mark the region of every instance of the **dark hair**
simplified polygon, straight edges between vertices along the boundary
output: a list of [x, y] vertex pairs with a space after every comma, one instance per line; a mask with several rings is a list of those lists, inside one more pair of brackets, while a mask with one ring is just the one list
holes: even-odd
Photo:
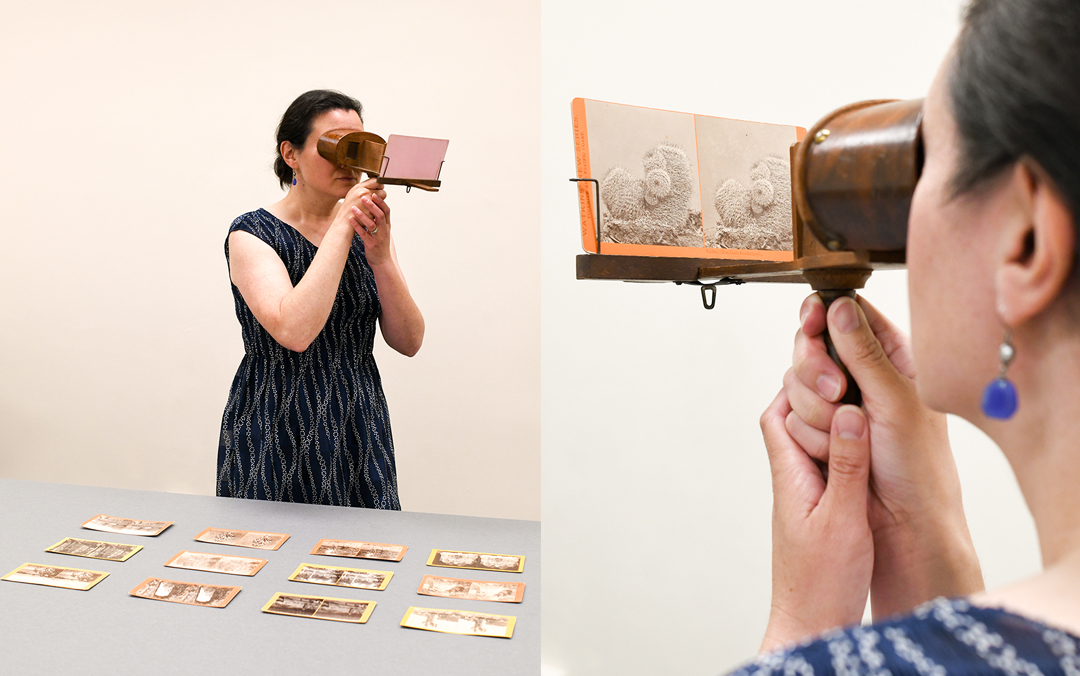
[[274, 170], [283, 189], [292, 182], [293, 171], [286, 163], [281, 154], [281, 143], [288, 140], [296, 149], [303, 149], [311, 130], [314, 119], [323, 113], [333, 110], [354, 110], [363, 122], [363, 107], [359, 101], [349, 96], [333, 90], [312, 90], [301, 95], [292, 102], [283, 115], [276, 132], [277, 144], [277, 156], [274, 163]]
[[1067, 200], [1075, 222], [1080, 211], [1080, 3], [1075, 0], [973, 0], [966, 10], [949, 80], [952, 108], [961, 140], [961, 158], [952, 186], [956, 196], [976, 188], [1026, 156], [1043, 168]]

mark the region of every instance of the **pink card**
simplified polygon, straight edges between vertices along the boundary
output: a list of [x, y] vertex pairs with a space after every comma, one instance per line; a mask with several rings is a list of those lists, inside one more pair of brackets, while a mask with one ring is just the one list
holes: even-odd
[[449, 142], [450, 140], [396, 135], [389, 135], [384, 153], [382, 177], [386, 178], [410, 180], [437, 180], [439, 175]]

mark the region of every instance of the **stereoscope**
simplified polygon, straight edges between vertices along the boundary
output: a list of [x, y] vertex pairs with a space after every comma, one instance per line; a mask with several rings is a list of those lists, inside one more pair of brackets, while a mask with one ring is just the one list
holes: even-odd
[[[767, 261], [614, 255], [590, 253], [577, 256], [577, 278], [634, 281], [666, 281], [700, 286], [705, 308], [713, 308], [717, 286], [753, 282], [806, 283], [819, 293], [827, 305], [842, 295], [853, 297], [875, 270], [904, 267], [907, 227], [912, 196], [921, 171], [923, 159], [921, 137], [922, 101], [871, 100], [844, 106], [823, 117], [790, 149], [793, 256], [791, 261]], [[858, 389], [850, 387], [845, 401], [859, 402]], [[826, 342], [835, 361], [836, 356], [826, 336]], [[596, 209], [600, 212], [599, 194]]]
[[322, 135], [318, 141], [317, 150], [321, 156], [331, 162], [378, 179], [383, 185], [405, 185], [407, 191], [414, 187], [427, 191], [437, 191], [441, 185], [439, 178], [449, 140], [393, 135], [386, 140], [374, 133], [348, 130], [331, 130]]

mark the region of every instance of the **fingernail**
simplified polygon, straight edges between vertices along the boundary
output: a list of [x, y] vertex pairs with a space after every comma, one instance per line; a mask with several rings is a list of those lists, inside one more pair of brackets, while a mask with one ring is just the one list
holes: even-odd
[[801, 311], [800, 316], [800, 327], [804, 326], [805, 320], [809, 313], [809, 308], [804, 305]]
[[822, 375], [817, 379], [816, 384], [817, 389], [820, 395], [830, 402], [835, 401], [840, 397], [841, 383], [837, 377], [832, 375]]
[[854, 440], [862, 438], [865, 430], [865, 419], [861, 412], [851, 408], [837, 410], [836, 416], [836, 427], [839, 438], [849, 440]]
[[857, 309], [855, 302], [847, 298], [841, 298], [836, 301], [837, 306], [834, 316], [833, 322], [837, 330], [843, 334], [848, 334], [858, 328], [860, 321]]

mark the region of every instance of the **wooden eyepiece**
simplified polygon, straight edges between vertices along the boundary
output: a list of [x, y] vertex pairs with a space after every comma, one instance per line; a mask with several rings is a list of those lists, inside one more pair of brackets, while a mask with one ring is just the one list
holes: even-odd
[[903, 252], [906, 247], [907, 226], [912, 196], [921, 172], [923, 159], [921, 135], [922, 99], [905, 101], [879, 100], [851, 104], [832, 112], [817, 123], [797, 146], [793, 171], [793, 198], [799, 215], [816, 237], [831, 250]]
[[344, 130], [331, 130], [322, 135], [318, 141], [317, 150], [322, 157], [333, 163], [365, 172], [372, 176], [379, 176], [382, 171], [382, 165], [386, 147], [386, 141], [375, 133]]

